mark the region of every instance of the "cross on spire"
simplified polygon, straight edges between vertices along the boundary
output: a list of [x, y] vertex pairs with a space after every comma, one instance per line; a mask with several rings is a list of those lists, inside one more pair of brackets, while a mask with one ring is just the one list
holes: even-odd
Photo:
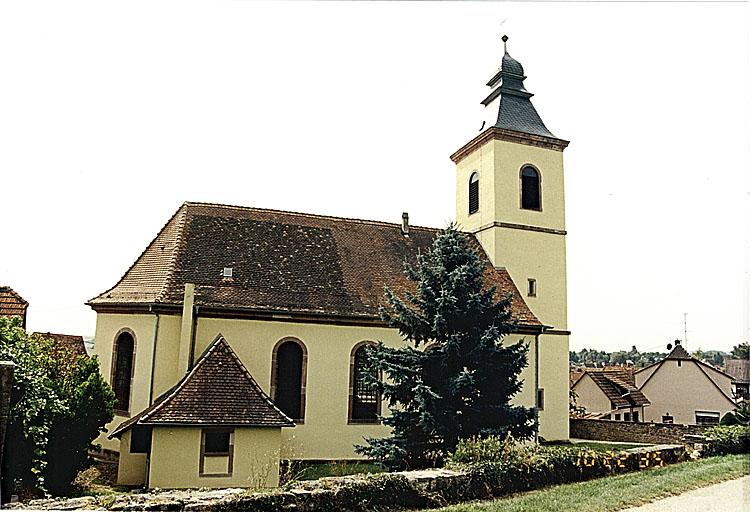
[[504, 53], [507, 53], [507, 43], [508, 39], [509, 39], [507, 35], [503, 35], [501, 39], [502, 39], [504, 47]]

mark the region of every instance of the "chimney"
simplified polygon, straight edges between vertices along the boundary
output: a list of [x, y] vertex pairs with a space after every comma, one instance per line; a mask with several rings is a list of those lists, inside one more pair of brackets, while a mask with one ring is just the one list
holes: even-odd
[[409, 217], [408, 212], [403, 212], [402, 215], [402, 223], [401, 230], [403, 235], [407, 237], [409, 236]]

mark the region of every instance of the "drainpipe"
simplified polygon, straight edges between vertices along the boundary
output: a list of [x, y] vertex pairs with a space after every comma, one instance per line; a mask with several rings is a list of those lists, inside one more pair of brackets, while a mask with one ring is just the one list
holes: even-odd
[[535, 354], [534, 361], [534, 375], [535, 379], [534, 384], [535, 418], [537, 427], [535, 433], [535, 444], [539, 444], [539, 402], [538, 404], [539, 396], [539, 347], [539, 334], [536, 334], [534, 340], [534, 350]]
[[188, 372], [189, 367], [193, 334], [193, 327], [194, 325], [193, 318], [195, 287], [194, 283], [186, 283], [185, 286], [180, 336], [180, 342], [178, 354], [178, 376], [181, 376]]
[[191, 370], [194, 365], [195, 357], [195, 343], [197, 332], [198, 321], [200, 306], [195, 306], [194, 309], [193, 319], [192, 332], [190, 343], [190, 354], [189, 358], [188, 371]]
[[[153, 397], [155, 374], [157, 341], [160, 316], [158, 313], [155, 313], [153, 335], [152, 347], [151, 366], [150, 385], [149, 390], [149, 407], [153, 402]], [[149, 310], [153, 313], [153, 306], [149, 306]]]

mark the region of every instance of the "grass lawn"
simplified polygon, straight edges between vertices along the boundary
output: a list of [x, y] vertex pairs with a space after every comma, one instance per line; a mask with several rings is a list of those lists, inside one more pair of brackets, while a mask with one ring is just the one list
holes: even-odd
[[619, 451], [628, 450], [628, 449], [645, 447], [651, 445], [643, 444], [631, 444], [617, 443], [615, 444], [603, 442], [577, 442], [567, 446], [574, 448], [588, 449], [601, 452], [614, 451]]
[[750, 466], [747, 455], [731, 455], [711, 458], [616, 476], [601, 478], [585, 482], [561, 485], [500, 499], [462, 504], [440, 509], [443, 512], [563, 512], [567, 511], [608, 512], [646, 503], [658, 498], [679, 494], [688, 490], [740, 477], [750, 473]]
[[363, 462], [332, 462], [330, 463], [324, 463], [307, 465], [301, 468], [295, 475], [294, 480], [312, 480], [325, 477], [342, 476], [361, 473], [380, 473], [386, 471], [383, 467], [375, 463]]

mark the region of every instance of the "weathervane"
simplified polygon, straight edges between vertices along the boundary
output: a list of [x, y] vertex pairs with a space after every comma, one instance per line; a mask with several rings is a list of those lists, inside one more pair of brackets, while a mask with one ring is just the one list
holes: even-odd
[[504, 47], [504, 53], [507, 53], [507, 43], [508, 39], [509, 39], [507, 35], [503, 35], [501, 39], [502, 39]]

